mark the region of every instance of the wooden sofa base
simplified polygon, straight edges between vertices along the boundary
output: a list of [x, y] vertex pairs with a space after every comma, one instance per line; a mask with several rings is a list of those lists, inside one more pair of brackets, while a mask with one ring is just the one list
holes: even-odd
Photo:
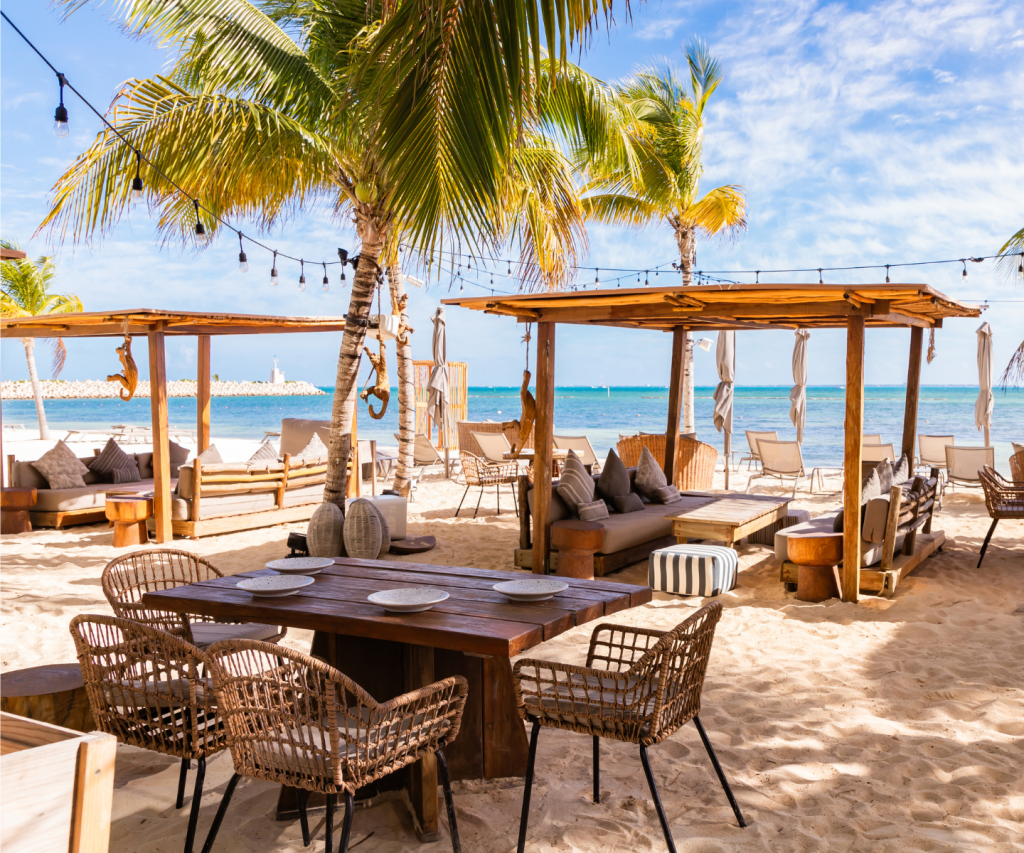
[[61, 512], [50, 512], [30, 511], [29, 516], [34, 527], [47, 527], [61, 529], [68, 526], [106, 522], [105, 509], [101, 507]]
[[[674, 536], [670, 535], [609, 554], [594, 554], [594, 576], [599, 577], [646, 559], [655, 550], [677, 544]], [[515, 549], [514, 563], [517, 568], [533, 568], [532, 549], [523, 549]], [[548, 562], [548, 571], [557, 573], [558, 551], [551, 551]]]
[[[892, 568], [886, 572], [876, 567], [860, 569], [860, 591], [889, 597], [894, 593], [900, 580], [905, 577], [926, 559], [941, 548], [946, 539], [944, 531], [934, 531], [930, 533], [919, 533], [916, 538], [912, 555], [900, 554], [892, 560]], [[782, 582], [793, 585], [797, 584], [798, 568], [796, 564], [787, 561], [782, 563], [781, 574]]]
[[199, 522], [172, 520], [172, 533], [179, 535], [194, 539], [199, 537], [266, 527], [289, 522], [309, 520], [315, 510], [322, 502], [318, 502], [279, 509], [275, 509], [230, 516], [202, 519]]

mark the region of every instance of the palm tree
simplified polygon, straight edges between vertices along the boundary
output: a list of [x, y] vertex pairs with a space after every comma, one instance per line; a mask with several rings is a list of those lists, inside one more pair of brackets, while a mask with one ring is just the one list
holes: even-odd
[[[252, 216], [266, 229], [300, 210], [327, 204], [337, 217], [352, 217], [360, 243], [336, 377], [325, 501], [344, 504], [355, 385], [374, 291], [388, 266], [399, 285], [401, 245], [431, 262], [441, 245], [467, 245], [476, 254], [510, 240], [520, 246], [526, 281], [554, 286], [565, 280], [586, 237], [571, 163], [543, 132], [545, 123], [596, 122], [576, 133], [593, 139], [612, 125], [598, 121], [608, 101], [585, 97], [588, 79], [570, 67], [545, 72], [571, 78], [553, 94], [539, 63], [531, 67], [531, 84], [547, 92], [545, 117], [535, 110], [508, 115], [508, 98], [475, 107], [517, 127], [515, 146], [498, 151], [481, 148], [456, 108], [445, 111], [425, 147], [444, 136], [448, 159], [430, 159], [416, 176], [408, 173], [408, 155], [386, 123], [394, 100], [406, 90], [389, 76], [396, 63], [410, 73], [409, 56], [377, 51], [385, 24], [377, 27], [378, 5], [353, 0], [332, 3], [229, 0], [128, 0], [117, 7], [130, 33], [150, 36], [179, 52], [170, 75], [127, 82], [112, 105], [108, 119], [145, 155], [218, 217]], [[58, 181], [46, 221], [61, 238], [83, 239], [114, 226], [126, 208], [137, 155], [105, 131]], [[198, 213], [192, 203], [157, 174], [144, 170], [146, 195], [165, 236], [191, 237]], [[426, 181], [438, 192], [418, 205], [411, 204], [408, 184]], [[412, 442], [406, 441], [400, 455], [398, 481], [405, 485], [412, 460]], [[407, 353], [400, 351], [399, 375], [412, 376]], [[433, 68], [444, 60], [432, 56], [415, 58]], [[203, 224], [213, 233], [220, 227], [217, 219]]]
[[[731, 235], [746, 227], [746, 205], [743, 187], [733, 185], [719, 186], [700, 195], [701, 161], [705, 113], [709, 99], [722, 81], [721, 67], [702, 42], [696, 41], [686, 48], [689, 76], [688, 87], [673, 66], [666, 62], [645, 68], [616, 88], [621, 96], [630, 104], [640, 127], [631, 152], [613, 149], [604, 160], [588, 165], [592, 179], [585, 202], [590, 216], [602, 222], [638, 227], [662, 220], [670, 226], [677, 241], [683, 285], [692, 285], [698, 236]], [[693, 397], [692, 341], [688, 333], [685, 348], [684, 431], [694, 430]]]
[[[50, 288], [57, 276], [52, 257], [42, 255], [34, 262], [28, 258], [0, 261], [0, 274], [2, 278], [2, 293], [0, 297], [0, 315], [7, 318], [70, 313], [83, 311], [82, 303], [76, 295], [51, 293]], [[29, 374], [34, 396], [41, 439], [46, 440], [50, 437], [34, 355], [35, 338], [23, 338]], [[49, 338], [55, 350], [52, 365], [52, 375], [56, 378], [63, 368], [67, 354], [65, 344], [61, 338]], [[20, 251], [20, 247], [14, 242], [2, 240], [0, 244], [5, 249]]]
[[[999, 251], [998, 267], [1003, 274], [1019, 285], [1024, 283], [1024, 227], [1008, 239]], [[1001, 379], [1001, 383], [1005, 389], [1011, 382], [1017, 387], [1024, 379], [1024, 340], [1012, 356]]]

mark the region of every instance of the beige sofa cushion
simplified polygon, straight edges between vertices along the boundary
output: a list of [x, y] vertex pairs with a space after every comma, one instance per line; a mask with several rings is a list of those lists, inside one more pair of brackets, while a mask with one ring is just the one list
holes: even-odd
[[[276, 492], [262, 492], [230, 495], [218, 495], [201, 498], [200, 507], [201, 520], [269, 510], [276, 508]], [[284, 507], [289, 507], [321, 503], [323, 498], [324, 484], [285, 490]], [[191, 520], [191, 498], [186, 499], [180, 493], [172, 496], [172, 520], [184, 521]], [[183, 475], [189, 469], [183, 465]]]
[[605, 529], [604, 545], [599, 553], [609, 554], [649, 542], [672, 534], [672, 522], [665, 517], [672, 509], [663, 505], [645, 505], [644, 510], [625, 514], [614, 513], [599, 522]]
[[37, 501], [33, 511], [40, 512], [67, 512], [75, 510], [103, 509], [105, 505], [105, 494], [108, 490], [123, 493], [128, 491], [143, 492], [153, 491], [153, 483], [151, 479], [118, 486], [107, 483], [98, 483], [75, 489], [53, 490], [46, 489], [37, 491]]

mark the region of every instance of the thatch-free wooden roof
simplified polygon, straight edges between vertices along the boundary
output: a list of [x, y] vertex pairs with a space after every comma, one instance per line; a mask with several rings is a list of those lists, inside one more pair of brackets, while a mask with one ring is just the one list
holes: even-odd
[[123, 335], [127, 321], [129, 335], [143, 335], [153, 331], [162, 331], [169, 336], [265, 334], [345, 331], [345, 317], [288, 317], [196, 312], [165, 311], [156, 309], [130, 309], [107, 312], [90, 312], [0, 319], [0, 337], [111, 337]]
[[513, 316], [522, 321], [581, 324], [669, 330], [680, 325], [695, 330], [845, 327], [851, 315], [864, 315], [866, 325], [874, 327], [940, 327], [946, 317], [980, 317], [981, 307], [959, 303], [926, 284], [716, 284], [695, 286], [646, 287], [444, 299], [442, 303], [493, 314]]

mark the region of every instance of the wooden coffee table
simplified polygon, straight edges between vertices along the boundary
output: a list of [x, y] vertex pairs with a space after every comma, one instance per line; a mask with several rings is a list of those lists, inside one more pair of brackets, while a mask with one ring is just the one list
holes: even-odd
[[673, 533], [679, 544], [684, 544], [691, 538], [721, 541], [733, 548], [736, 541], [786, 516], [791, 499], [762, 495], [731, 494], [721, 495], [702, 492], [686, 491], [681, 502], [665, 506], [673, 511], [665, 516], [673, 522]]
[[153, 496], [149, 494], [107, 494], [105, 505], [106, 518], [113, 523], [113, 546], [119, 548], [148, 543], [148, 533], [146, 521], [153, 513]]
[[14, 534], [31, 531], [32, 527], [28, 511], [35, 505], [37, 497], [37, 490], [32, 488], [3, 487], [0, 499], [0, 532]]

